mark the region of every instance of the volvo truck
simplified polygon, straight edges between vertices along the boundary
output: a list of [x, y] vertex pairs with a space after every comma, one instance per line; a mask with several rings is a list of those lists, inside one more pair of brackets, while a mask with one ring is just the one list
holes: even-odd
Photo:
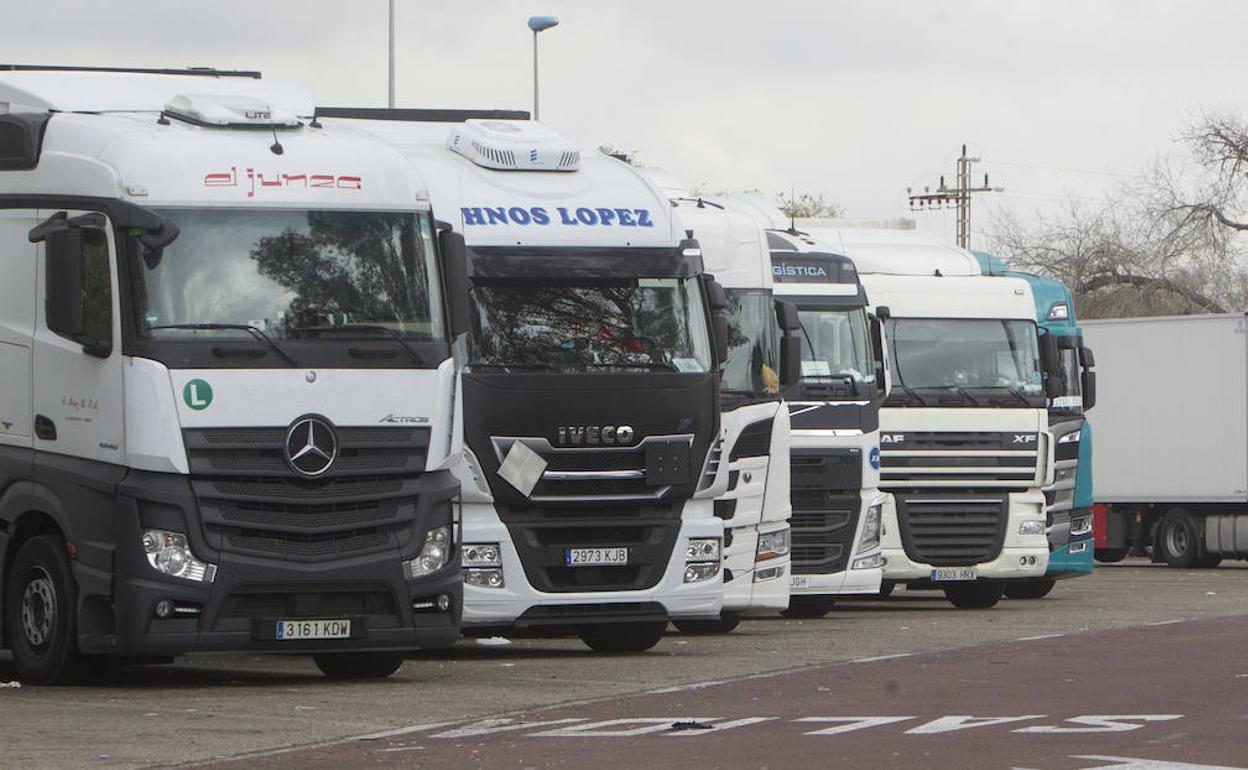
[[[1107, 563], [1118, 562], [1130, 554], [1143, 555], [1175, 568], [1213, 568], [1224, 559], [1248, 559], [1248, 316], [1242, 313], [1095, 320], [1082, 322], [1087, 342], [1095, 348], [1102, 397], [1096, 413], [1098, 460], [1094, 513], [1095, 559]], [[1198, 397], [1142, 398], [1141, 383], [1156, 382], [1160, 370], [1198, 373], [1205, 392]]]
[[1054, 445], [1046, 411], [1046, 383], [1043, 373], [1056, 367], [1042, 364], [1033, 297], [1027, 282], [1016, 278], [984, 276], [973, 254], [912, 231], [837, 226], [836, 220], [797, 221], [795, 225], [853, 260], [872, 305], [891, 309], [884, 327], [893, 386], [880, 415], [881, 487], [892, 494], [884, 508], [883, 547], [885, 592], [895, 585], [942, 589], [955, 607], [975, 609], [995, 606], [1009, 582], [1043, 577], [1048, 563], [1044, 488], [1053, 484]]
[[790, 430], [788, 409], [781, 399], [781, 388], [796, 381], [800, 356], [794, 310], [775, 304], [767, 234], [749, 213], [737, 209], [728, 199], [694, 197], [655, 169], [643, 169], [671, 198], [679, 224], [699, 242], [706, 267], [725, 288], [728, 300], [728, 355], [721, 379], [722, 456], [719, 473], [727, 475], [726, 492], [714, 501], [715, 515], [724, 521], [724, 603], [719, 621], [676, 621], [676, 627], [684, 633], [721, 633], [733, 630], [745, 614], [774, 614], [789, 608], [791, 567]]
[[105, 658], [154, 660], [199, 650], [311, 654], [324, 674], [336, 677], [385, 677], [414, 649], [449, 648], [458, 637], [463, 595], [455, 511], [460, 487], [451, 467], [460, 455], [453, 339], [467, 324], [468, 297], [462, 238], [435, 224], [423, 180], [395, 149], [358, 129], [317, 123], [310, 90], [298, 83], [262, 81], [258, 73], [207, 70], [132, 71], [0, 66], [0, 606], [0, 637], [26, 683], [68, 682]]
[[462, 380], [465, 446], [461, 477], [464, 487], [465, 630], [474, 634], [575, 632], [594, 650], [629, 652], [648, 650], [659, 641], [669, 621], [717, 621], [723, 603], [722, 520], [714, 516], [714, 500], [726, 492], [720, 425], [720, 369], [726, 355], [726, 296], [704, 267], [701, 250], [676, 223], [669, 200], [631, 166], [596, 152], [588, 153], [523, 113], [329, 109], [320, 112], [327, 125], [350, 121], [395, 145], [428, 180], [434, 213], [463, 230], [467, 242], [473, 310]]
[[1093, 568], [1091, 428], [1084, 414], [1096, 404], [1096, 376], [1092, 351], [1082, 343], [1082, 331], [1077, 322], [1073, 298], [1064, 284], [1057, 280], [1024, 272], [1009, 270], [1005, 264], [987, 252], [974, 251], [985, 274], [1022, 278], [1030, 285], [1036, 305], [1036, 319], [1042, 335], [1051, 335], [1057, 351], [1055, 359], [1060, 369], [1045, 375], [1055, 377], [1061, 386], [1048, 400], [1049, 420], [1055, 443], [1054, 483], [1044, 489], [1050, 554], [1045, 578], [1006, 584], [1005, 596], [1016, 599], [1033, 599], [1045, 597], [1061, 579], [1090, 574]]
[[797, 229], [768, 231], [776, 296], [795, 311], [800, 357], [798, 376], [784, 390], [791, 421], [792, 578], [789, 617], [820, 617], [831, 610], [839, 596], [879, 594], [883, 560], [881, 549], [882, 519], [887, 495], [880, 492], [879, 412], [887, 390], [881, 320], [889, 314], [885, 307], [868, 314], [868, 299], [853, 262]]

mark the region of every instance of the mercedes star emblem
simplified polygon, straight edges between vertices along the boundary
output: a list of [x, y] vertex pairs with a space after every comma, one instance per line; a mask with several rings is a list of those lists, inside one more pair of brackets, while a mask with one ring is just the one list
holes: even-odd
[[332, 466], [338, 454], [338, 440], [332, 427], [327, 420], [317, 417], [303, 417], [295, 421], [287, 432], [285, 450], [287, 462], [294, 471], [306, 477], [315, 477], [326, 473]]

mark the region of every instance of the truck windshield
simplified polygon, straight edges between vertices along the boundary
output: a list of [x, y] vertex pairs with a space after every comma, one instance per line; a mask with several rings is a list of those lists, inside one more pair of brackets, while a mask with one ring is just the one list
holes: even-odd
[[481, 372], [617, 373], [643, 371], [698, 373], [711, 372], [712, 364], [709, 334], [700, 288], [696, 279], [628, 279], [608, 281], [580, 282], [549, 281], [535, 282], [474, 281], [474, 311], [470, 334], [469, 371]]
[[413, 212], [337, 211], [168, 208], [159, 213], [180, 227], [180, 234], [161, 254], [137, 253], [131, 268], [139, 334], [154, 339], [175, 339], [191, 335], [238, 335], [238, 327], [252, 327], [270, 339], [318, 338], [330, 331], [366, 336], [379, 334], [414, 340], [430, 340], [443, 338], [443, 315], [432, 230], [427, 214]]
[[728, 358], [722, 376], [722, 393], [751, 398], [767, 398], [779, 394], [778, 332], [772, 292], [761, 289], [728, 289], [729, 315], [729, 345]]
[[1035, 322], [1025, 320], [893, 318], [887, 322], [887, 336], [895, 380], [892, 400], [910, 400], [931, 406], [936, 395], [942, 403], [961, 400], [970, 405], [1002, 405], [1032, 406], [1033, 397], [1043, 400]]
[[802, 342], [802, 376], [804, 381], [818, 383], [822, 381], [851, 379], [855, 383], [873, 382], [875, 378], [865, 308], [823, 308], [799, 306]]

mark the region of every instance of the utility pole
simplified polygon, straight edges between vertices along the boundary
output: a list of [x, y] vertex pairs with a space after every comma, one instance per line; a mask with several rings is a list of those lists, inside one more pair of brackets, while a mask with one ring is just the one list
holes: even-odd
[[993, 192], [1004, 192], [1004, 187], [991, 187], [986, 172], [982, 187], [971, 187], [971, 165], [982, 160], [977, 157], [969, 157], [964, 143], [961, 156], [957, 162], [957, 180], [955, 188], [950, 188], [946, 185], [944, 176], [940, 176], [940, 184], [935, 193], [925, 188], [923, 193], [914, 193], [907, 187], [911, 211], [957, 207], [957, 242], [960, 248], [970, 249], [971, 217], [971, 209], [972, 195], [976, 193]]

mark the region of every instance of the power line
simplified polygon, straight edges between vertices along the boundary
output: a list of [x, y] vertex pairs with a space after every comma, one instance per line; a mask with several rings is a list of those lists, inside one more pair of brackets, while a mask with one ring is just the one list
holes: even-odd
[[1147, 177], [1143, 174], [1132, 174], [1067, 167], [1061, 167], [1039, 164], [1005, 161], [995, 159], [991, 161], [997, 165], [1001, 165], [1058, 172], [1105, 176], [1128, 179], [1140, 179]]
[[988, 174], [984, 175], [983, 187], [972, 187], [970, 180], [971, 165], [980, 162], [980, 158], [969, 157], [965, 143], [957, 163], [957, 185], [954, 189], [947, 186], [943, 176], [940, 177], [940, 185], [934, 193], [926, 188], [923, 193], [913, 193], [911, 189], [907, 189], [911, 210], [927, 210], [957, 207], [957, 240], [959, 247], [970, 249], [971, 222], [971, 202], [973, 193], [1003, 192], [1004, 188], [994, 188], [989, 185]]

